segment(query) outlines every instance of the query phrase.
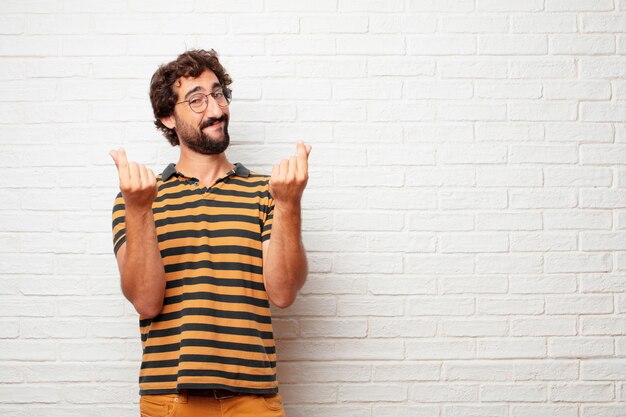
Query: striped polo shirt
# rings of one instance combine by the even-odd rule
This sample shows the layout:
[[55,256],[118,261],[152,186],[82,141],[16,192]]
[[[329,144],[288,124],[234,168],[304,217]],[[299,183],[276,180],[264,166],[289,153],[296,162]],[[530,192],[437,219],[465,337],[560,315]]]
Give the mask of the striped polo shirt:
[[[167,279],[163,310],[153,319],[141,317],[139,321],[143,352],[139,381],[141,395],[178,393],[181,389],[204,389],[217,388],[252,394],[269,394],[278,392],[275,368],[276,357],[269,303],[263,280],[262,242],[270,238],[274,202],[269,193],[269,177],[253,173],[237,162],[232,170],[209,187],[205,187],[195,178],[187,177],[177,171],[172,163],[157,178],[158,194],[152,205],[159,247]],[[124,201],[120,192],[115,200],[112,217],[114,252],[125,242]]]

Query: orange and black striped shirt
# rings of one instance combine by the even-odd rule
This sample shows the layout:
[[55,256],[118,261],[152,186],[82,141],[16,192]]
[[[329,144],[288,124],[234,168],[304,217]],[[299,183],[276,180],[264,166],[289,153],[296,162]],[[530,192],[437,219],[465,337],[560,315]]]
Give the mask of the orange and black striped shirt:
[[[181,389],[205,389],[216,388],[252,394],[269,394],[278,392],[275,368],[276,357],[269,303],[263,280],[262,242],[270,238],[274,203],[269,193],[269,177],[253,173],[237,162],[233,169],[209,187],[205,187],[197,180],[177,172],[174,164],[170,164],[157,179],[158,194],[152,205],[159,247],[167,279],[163,309],[152,319],[141,317],[139,321],[143,352],[139,381],[141,395],[178,393]],[[123,197],[120,192],[115,200],[112,217],[114,252],[125,242],[125,209]]]

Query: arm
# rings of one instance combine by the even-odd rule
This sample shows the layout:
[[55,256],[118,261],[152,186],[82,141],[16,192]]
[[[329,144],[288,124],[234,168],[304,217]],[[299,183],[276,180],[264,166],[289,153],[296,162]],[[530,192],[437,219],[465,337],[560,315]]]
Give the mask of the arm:
[[274,166],[270,182],[270,191],[275,203],[272,225],[271,238],[263,243],[263,271],[265,286],[269,297],[273,304],[282,308],[287,307],[293,303],[299,290],[304,284],[308,271],[306,255],[301,237],[301,198],[308,179],[308,155],[312,147],[300,142],[297,149],[297,155]]
[[152,203],[156,196],[157,190],[156,179],[152,170],[134,162],[128,163],[123,149],[119,151],[112,151],[111,155],[116,164],[120,178],[120,186],[125,204],[126,241],[119,249],[117,253],[117,261],[121,277],[121,285],[123,294],[134,306],[138,313],[147,318],[152,318],[160,312],[163,305],[165,290],[165,273],[158,245],[155,225],[152,210]]

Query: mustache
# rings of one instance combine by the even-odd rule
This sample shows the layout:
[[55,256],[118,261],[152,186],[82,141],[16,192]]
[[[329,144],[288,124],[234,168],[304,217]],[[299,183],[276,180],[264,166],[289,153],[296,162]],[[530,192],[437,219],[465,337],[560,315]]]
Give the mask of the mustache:
[[200,125],[200,129],[203,129],[217,122],[227,121],[227,116],[225,115],[223,115],[219,118],[210,118],[206,120]]

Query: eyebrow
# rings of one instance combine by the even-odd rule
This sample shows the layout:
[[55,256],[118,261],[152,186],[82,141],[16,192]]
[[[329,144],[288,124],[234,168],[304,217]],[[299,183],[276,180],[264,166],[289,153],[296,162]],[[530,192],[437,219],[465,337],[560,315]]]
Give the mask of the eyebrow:
[[[203,89],[203,87],[201,86],[196,86],[190,90],[185,94],[184,99],[187,100],[190,95],[198,91]],[[212,91],[219,87],[221,87],[221,85],[219,82],[215,82],[212,86],[211,89]]]

